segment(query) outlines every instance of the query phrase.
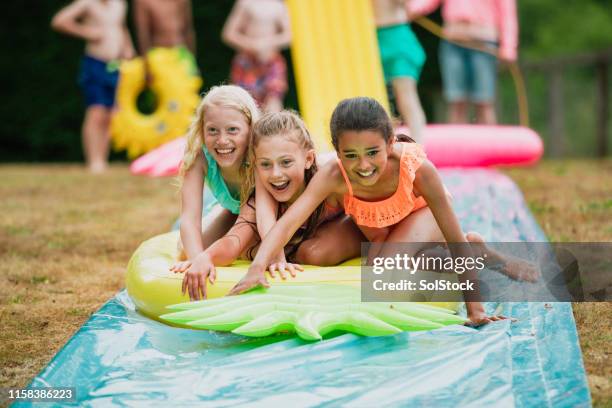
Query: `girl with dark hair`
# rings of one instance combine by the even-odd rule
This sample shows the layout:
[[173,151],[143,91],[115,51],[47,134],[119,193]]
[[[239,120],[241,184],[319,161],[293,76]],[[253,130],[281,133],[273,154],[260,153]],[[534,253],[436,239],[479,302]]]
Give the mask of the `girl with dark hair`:
[[[421,146],[415,143],[398,142],[394,134],[390,119],[383,107],[373,98],[359,97],[343,100],[334,110],[330,124],[333,144],[338,155],[337,160],[326,163],[315,175],[306,189],[266,236],[245,278],[234,287],[231,293],[236,294],[257,286],[268,286],[264,273],[271,256],[288,242],[293,234],[312,212],[325,201],[330,205],[343,207],[346,214],[350,215],[369,241],[381,243],[405,242],[416,243],[438,242],[461,243],[473,242],[485,244],[480,235],[474,233],[464,234],[452,208],[449,196],[436,169],[427,159]],[[468,318],[477,325],[505,318],[502,316],[488,316],[480,302],[467,302]],[[498,258],[508,268],[515,268],[521,264]],[[415,255],[426,247],[421,248],[411,245]]]
[[[238,217],[232,228],[222,237],[205,250],[201,257],[206,258],[205,266],[191,271],[189,261],[179,262],[170,269],[175,272],[186,272],[183,281],[183,292],[188,291],[191,299],[199,299],[199,289],[205,298],[206,279],[213,283],[216,275],[215,266],[229,265],[238,258],[252,259],[261,241],[258,231],[265,235],[272,227],[273,222],[266,223],[267,217],[259,217],[256,211],[255,201],[264,200],[266,208],[271,205],[277,208],[278,218],[297,200],[317,171],[317,164],[313,142],[304,124],[298,115],[290,111],[282,111],[277,113],[269,113],[260,118],[252,127],[247,158],[246,178],[242,180],[242,201]],[[266,267],[272,275],[277,272],[284,280],[286,270],[293,276],[301,267],[295,263],[325,266],[334,265],[359,255],[361,242],[364,238],[350,217],[344,215],[341,208],[322,201],[308,213],[303,222],[288,239],[286,244],[279,248],[275,257],[271,257]]]

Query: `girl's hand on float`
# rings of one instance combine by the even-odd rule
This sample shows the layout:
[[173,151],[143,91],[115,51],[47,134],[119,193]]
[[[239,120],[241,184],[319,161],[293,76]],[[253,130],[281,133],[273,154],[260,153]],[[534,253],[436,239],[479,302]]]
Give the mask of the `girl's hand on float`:
[[287,262],[283,251],[280,251],[278,255],[275,258],[270,264],[267,269],[270,275],[273,279],[277,270],[279,275],[283,280],[286,279],[286,271],[288,271],[293,278],[297,275],[297,271],[303,271],[303,267],[300,265]]
[[258,287],[262,287],[269,288],[270,286],[265,276],[265,269],[262,267],[252,265],[249,269],[247,273],[231,290],[228,294],[229,296],[237,295]]
[[295,278],[298,271],[302,271],[304,270],[301,265],[292,263],[285,262],[283,263],[273,263],[268,266],[268,270],[271,277],[275,277],[275,273],[278,272],[278,274],[284,281],[287,277],[286,274],[287,270],[291,276],[291,277]]
[[182,273],[186,271],[191,265],[191,261],[187,260],[185,261],[180,261],[176,263],[169,268],[169,270],[175,273]]
[[182,293],[185,294],[187,290],[191,301],[195,300],[206,299],[206,279],[208,278],[209,282],[213,285],[216,278],[216,270],[214,265],[208,254],[206,252],[202,252],[195,257],[186,271],[182,284]]

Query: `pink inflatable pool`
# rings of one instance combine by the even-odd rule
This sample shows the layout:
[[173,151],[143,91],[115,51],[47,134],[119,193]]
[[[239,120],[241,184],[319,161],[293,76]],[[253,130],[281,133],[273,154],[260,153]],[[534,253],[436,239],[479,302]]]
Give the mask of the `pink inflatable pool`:
[[[543,144],[537,133],[529,128],[514,126],[451,125],[428,125],[424,133],[424,143],[428,158],[438,167],[485,167],[498,165],[507,166],[522,166],[536,163],[543,154]],[[135,160],[129,168],[133,174],[156,176],[171,176],[177,174],[185,147],[185,138],[179,138],[164,145]],[[407,133],[406,128],[398,128],[397,133]]]
[[522,166],[536,163],[543,154],[543,144],[538,134],[531,129],[525,127],[509,126],[456,125],[428,125],[424,131],[425,149],[429,160],[438,167],[483,167],[499,165],[506,166]]
[[177,174],[181,163],[186,144],[186,139],[182,136],[155,149],[135,160],[130,166],[130,170],[133,174],[142,175],[146,175],[154,177],[172,176]]

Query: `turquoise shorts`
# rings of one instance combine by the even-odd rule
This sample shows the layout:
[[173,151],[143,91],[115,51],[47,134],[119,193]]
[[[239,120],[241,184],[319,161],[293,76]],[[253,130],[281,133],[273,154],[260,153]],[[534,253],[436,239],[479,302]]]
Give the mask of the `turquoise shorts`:
[[408,24],[401,24],[392,26],[378,28],[377,32],[380,54],[384,72],[385,82],[390,82],[396,78],[409,77],[418,82],[426,57],[425,53],[420,43]]

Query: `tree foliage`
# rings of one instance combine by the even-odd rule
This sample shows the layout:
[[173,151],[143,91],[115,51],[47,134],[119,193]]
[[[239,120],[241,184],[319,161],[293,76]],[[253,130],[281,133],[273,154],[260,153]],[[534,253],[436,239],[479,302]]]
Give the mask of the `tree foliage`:
[[543,59],[551,56],[571,54],[598,50],[612,47],[612,0],[518,0],[520,27],[521,57],[528,59]]
[[[80,58],[83,51],[83,42],[54,32],[49,28],[50,20],[57,10],[67,4],[67,0],[48,0],[37,2],[17,0],[5,0],[4,4],[3,33],[0,39],[4,56],[0,60],[0,69],[3,74],[3,102],[0,106],[0,161],[72,161],[82,159],[80,143],[80,127],[84,111],[81,94],[76,82]],[[518,0],[521,31],[521,58],[539,59],[555,55],[595,50],[612,46],[612,0]],[[205,81],[204,90],[217,83],[227,82],[233,51],[222,43],[219,37],[222,26],[234,0],[194,1],[193,8],[198,47],[197,59]],[[428,61],[419,87],[426,110],[431,113],[434,96],[439,94],[440,81],[437,60],[437,39],[416,27],[417,34],[423,43],[428,55]],[[294,85],[290,78],[290,90],[285,102],[289,107],[298,108]],[[439,12],[433,17],[440,21]],[[129,22],[132,27],[132,19],[129,15]]]

